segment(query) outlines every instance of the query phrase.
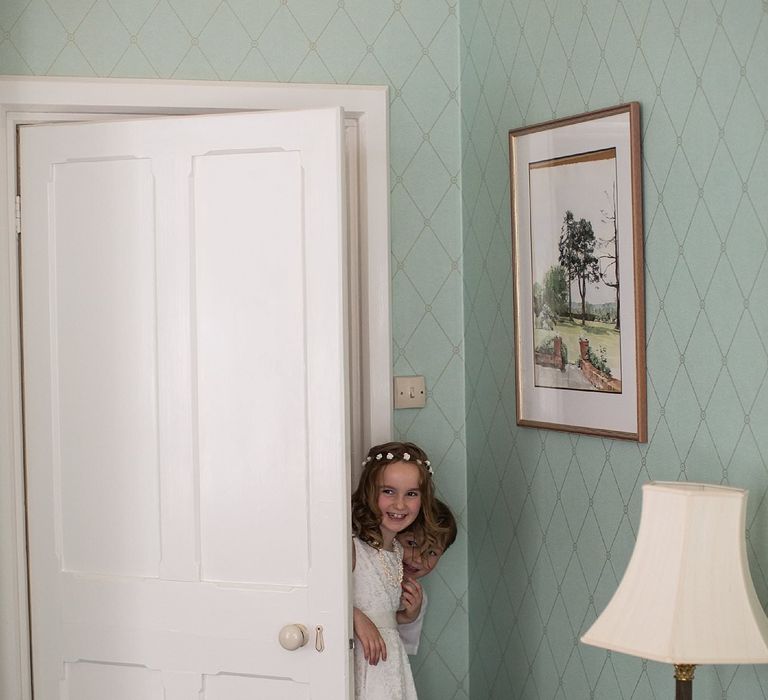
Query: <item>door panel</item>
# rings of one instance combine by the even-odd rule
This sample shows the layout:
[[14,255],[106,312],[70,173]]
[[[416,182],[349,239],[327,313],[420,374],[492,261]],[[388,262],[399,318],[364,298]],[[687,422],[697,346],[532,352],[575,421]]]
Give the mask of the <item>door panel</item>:
[[204,690],[200,700],[251,700],[262,697],[280,698],[280,700],[306,700],[310,698],[306,688],[296,685],[288,689],[278,681],[263,681],[263,686],[256,687],[252,679],[239,676],[209,676],[204,679]]
[[[301,163],[297,152],[269,152],[197,157],[194,164],[195,261],[198,412],[200,431],[200,455],[201,559],[203,580],[306,585],[308,544],[305,518],[284,518],[287,504],[302,513],[307,513],[307,399],[305,343],[304,274],[292,261],[303,259]],[[242,540],[231,533],[270,533],[279,522],[280,539],[271,537],[251,538],[248,557],[242,556]],[[280,474],[280,479],[267,483],[253,465],[263,461]],[[255,221],[262,232],[254,236]]]
[[105,664],[81,663],[65,664],[65,682],[70,698],[77,698],[81,700],[103,700],[107,697],[111,700],[165,700],[162,674],[157,671],[151,671],[145,668]]
[[158,499],[157,356],[155,305],[155,240],[153,220],[151,160],[139,159],[97,162],[59,163],[52,166],[49,191],[51,250],[50,338],[54,344],[51,367],[53,427],[58,433],[51,467],[61,489],[54,493],[56,510],[60,510],[59,544],[63,569],[71,572],[157,577],[160,557],[160,531]]
[[[22,259],[31,619],[36,700],[102,697],[169,698],[345,698],[349,690],[348,607],[348,456],[345,402],[342,115],[337,109],[299,113],[214,116],[26,127],[21,130]],[[314,642],[292,653],[277,645],[279,628],[291,622],[323,628],[325,651],[316,652]]]

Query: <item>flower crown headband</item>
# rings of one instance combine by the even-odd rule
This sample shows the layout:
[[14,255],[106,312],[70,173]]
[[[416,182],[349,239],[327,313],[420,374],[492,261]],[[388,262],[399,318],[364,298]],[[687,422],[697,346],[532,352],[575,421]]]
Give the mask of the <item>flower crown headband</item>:
[[[363,468],[370,462],[374,460],[379,461],[385,458],[388,461],[395,459],[394,453],[388,452],[386,454],[378,453],[374,457],[368,456],[362,463]],[[428,472],[432,477],[434,473],[429,460],[423,461],[417,458],[413,460],[417,465],[426,467]],[[411,461],[411,455],[407,452],[403,452],[402,461]]]

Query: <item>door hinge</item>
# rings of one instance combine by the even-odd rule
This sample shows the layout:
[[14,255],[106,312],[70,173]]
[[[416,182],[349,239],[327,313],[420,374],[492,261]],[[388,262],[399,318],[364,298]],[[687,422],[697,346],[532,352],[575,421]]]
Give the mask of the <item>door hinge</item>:
[[17,236],[21,234],[21,198],[18,194],[15,198],[15,231]]

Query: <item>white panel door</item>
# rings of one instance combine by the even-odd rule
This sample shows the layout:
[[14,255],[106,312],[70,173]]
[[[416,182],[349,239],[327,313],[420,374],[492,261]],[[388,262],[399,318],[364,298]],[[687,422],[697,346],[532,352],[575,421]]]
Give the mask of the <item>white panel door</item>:
[[[24,385],[33,669],[35,700],[130,700],[343,699],[349,695],[348,477],[344,343],[343,134],[340,109],[299,112],[225,115],[22,127],[20,131]],[[278,645],[278,630],[293,622],[310,628],[310,643],[291,653]]]

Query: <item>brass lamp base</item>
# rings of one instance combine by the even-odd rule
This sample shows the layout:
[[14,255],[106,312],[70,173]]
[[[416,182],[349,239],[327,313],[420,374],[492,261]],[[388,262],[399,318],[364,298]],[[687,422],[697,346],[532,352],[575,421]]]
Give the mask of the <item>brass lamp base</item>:
[[692,700],[692,683],[696,666],[692,664],[674,664],[676,684],[676,691],[675,700]]

